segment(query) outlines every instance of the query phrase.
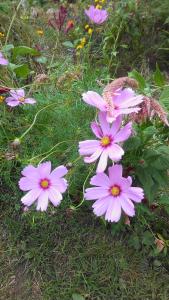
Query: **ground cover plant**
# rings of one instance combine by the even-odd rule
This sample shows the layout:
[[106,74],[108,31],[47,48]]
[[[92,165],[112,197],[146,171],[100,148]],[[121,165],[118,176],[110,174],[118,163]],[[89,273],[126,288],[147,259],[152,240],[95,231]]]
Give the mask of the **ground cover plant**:
[[169,91],[167,67],[168,39],[168,26],[167,1],[135,1],[131,0],[121,1],[96,0],[91,1],[0,1],[0,135],[1,139],[0,150],[1,167],[0,184],[1,195],[0,242],[0,299],[71,299],[75,300],[128,299],[168,299],[168,260],[169,234],[168,227],[169,201],[168,176],[169,162],[168,129]]

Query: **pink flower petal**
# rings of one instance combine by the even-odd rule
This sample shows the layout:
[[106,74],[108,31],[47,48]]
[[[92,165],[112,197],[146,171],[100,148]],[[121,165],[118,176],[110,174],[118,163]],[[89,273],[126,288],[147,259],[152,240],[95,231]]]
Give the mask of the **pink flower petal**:
[[49,177],[51,170],[51,162],[49,161],[50,162],[45,162],[40,164],[37,168],[38,172],[40,175],[42,179],[43,179],[47,177]]
[[57,187],[56,188],[59,192],[64,193],[66,190],[68,185],[67,180],[63,179],[65,178],[60,178],[56,177],[55,179],[55,175],[53,178],[53,176],[51,177],[50,175],[51,180],[52,178],[51,183],[53,187]]
[[33,189],[35,189],[39,187],[38,182],[39,181],[36,181],[29,179],[25,177],[22,177],[19,181],[19,188],[23,191],[27,191]]
[[109,205],[105,216],[105,220],[109,221],[110,222],[118,222],[120,220],[121,214],[121,206],[118,197],[115,198],[111,197],[112,198],[110,202],[109,201]]
[[21,174],[24,176],[29,178],[30,179],[37,181],[40,177],[39,172],[38,174],[38,169],[31,165],[26,166],[22,171]]
[[100,147],[89,157],[85,157],[84,159],[85,163],[91,163],[97,160],[100,155],[102,152],[103,151],[101,147]]
[[118,91],[118,95],[114,96],[113,101],[114,102],[116,106],[120,106],[120,108],[123,103],[127,103],[130,99],[134,98],[135,94],[134,90],[133,90],[130,88],[124,88],[126,89],[122,89]]
[[113,123],[110,130],[111,135],[114,137],[118,131],[121,125],[122,119],[121,115],[120,117],[119,115]]
[[115,161],[119,161],[122,157],[124,155],[124,151],[119,145],[115,144],[113,144],[108,150],[108,154],[111,160]]
[[85,194],[84,196],[86,200],[92,200],[99,199],[105,197],[109,195],[109,190],[108,188],[98,187],[92,187],[94,188],[90,188],[86,189]]
[[100,216],[104,215],[106,212],[108,208],[109,204],[109,197],[105,197],[105,198],[100,199],[95,202],[92,207],[95,209],[93,211],[95,215]]
[[66,167],[62,165],[58,167],[53,170],[50,176],[51,176],[51,178],[55,180],[56,178],[60,178],[67,174],[68,171]]
[[39,189],[34,189],[28,192],[26,195],[21,198],[21,202],[25,205],[27,206],[31,206],[36,200],[39,196],[41,192],[41,189],[37,188]]
[[14,107],[20,105],[20,103],[17,99],[16,101],[15,99],[11,97],[7,97],[5,100],[5,102],[6,102],[8,106]]
[[36,102],[36,100],[32,98],[26,98],[25,101],[25,103],[31,104],[35,104]]
[[91,105],[98,108],[99,110],[104,111],[106,110],[105,105],[105,103],[102,97],[97,93],[92,91],[88,91],[87,93],[83,93],[82,95],[83,101],[90,105]]
[[144,198],[144,194],[142,188],[136,187],[130,187],[128,191],[127,190],[127,195],[129,199],[133,200],[135,202],[140,203],[143,198]]
[[54,206],[58,206],[60,203],[62,199],[62,195],[55,187],[51,187],[53,188],[50,188],[49,193],[49,198],[52,203]]
[[104,150],[101,155],[100,158],[97,168],[96,172],[99,173],[104,172],[107,166],[108,155],[108,151],[106,150]]
[[38,198],[37,205],[36,209],[42,211],[46,211],[48,206],[48,202],[49,192],[47,191],[43,191]]
[[116,183],[118,180],[119,177],[121,180],[122,174],[122,165],[117,165],[117,164],[111,167],[109,167],[108,171],[110,180],[112,184]]
[[115,143],[120,142],[122,142],[128,139],[132,132],[132,122],[130,122],[126,124],[114,137],[114,141]]
[[135,112],[136,113],[142,108],[136,107],[132,107],[134,108],[122,108],[124,109],[120,108],[118,111],[119,116],[121,114],[129,114]]
[[97,174],[91,178],[90,183],[92,185],[103,187],[110,187],[111,184],[108,176],[104,173],[99,173]]
[[101,138],[102,138],[103,134],[100,127],[99,126],[96,122],[92,122],[91,124],[91,128],[96,137]]
[[0,58],[0,65],[8,65],[9,63],[9,61],[8,60],[4,58]]
[[135,212],[133,203],[128,199],[126,195],[122,193],[119,198],[120,198],[120,203],[124,212],[129,216],[132,217],[135,215]]
[[94,140],[88,140],[80,142],[79,143],[79,154],[82,155],[88,155],[92,154],[97,150],[100,145],[100,141]]
[[104,136],[105,135],[109,135],[110,131],[110,126],[106,119],[106,113],[104,112],[99,112],[98,118],[99,116],[99,122]]

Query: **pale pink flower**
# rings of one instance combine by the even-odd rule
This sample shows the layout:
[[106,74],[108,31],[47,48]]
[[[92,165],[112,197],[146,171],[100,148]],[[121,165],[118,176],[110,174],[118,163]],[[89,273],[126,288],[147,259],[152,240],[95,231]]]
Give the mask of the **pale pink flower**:
[[36,100],[32,98],[26,98],[25,95],[25,91],[22,89],[18,89],[16,90],[10,90],[10,97],[7,97],[5,101],[6,101],[7,105],[11,106],[12,107],[13,107],[26,104],[35,104],[36,102]]
[[130,176],[126,178],[122,177],[122,165],[115,165],[108,168],[108,176],[104,173],[100,173],[92,177],[90,183],[96,187],[86,189],[84,196],[86,200],[96,200],[93,205],[94,213],[98,216],[104,216],[106,221],[114,222],[118,222],[120,219],[122,211],[127,215],[131,217],[135,216],[135,211],[133,202],[139,203],[143,198],[144,194],[142,188],[136,187],[132,187],[132,179]]
[[7,59],[5,59],[1,51],[0,53],[0,65],[8,65],[9,63]]
[[117,117],[116,121],[110,126],[106,119],[106,113],[100,111],[99,116],[99,120],[100,126],[95,122],[91,123],[91,128],[93,132],[98,139],[99,140],[89,140],[83,141],[79,143],[79,151],[80,155],[85,156],[84,161],[87,163],[91,163],[95,161],[100,157],[99,163],[97,168],[97,172],[102,172],[106,169],[107,165],[108,157],[113,161],[119,161],[122,157],[124,153],[123,149],[118,145],[119,142],[123,142],[130,137],[132,129],[132,123],[130,122],[125,125],[122,129],[120,129],[121,123],[121,116]]
[[67,186],[67,182],[63,177],[68,171],[66,167],[62,166],[56,167],[51,173],[51,162],[45,162],[36,167],[29,165],[23,169],[22,174],[24,177],[21,178],[19,182],[19,186],[22,191],[30,191],[26,195],[21,198],[21,202],[25,205],[29,207],[35,202],[37,210],[46,211],[49,201],[55,206],[59,205],[62,199],[62,193],[66,192]]
[[137,105],[141,103],[143,100],[143,96],[139,95],[136,95],[134,91],[130,88],[121,89],[121,88],[114,92],[114,95],[109,103],[105,101],[106,100],[97,93],[92,91],[88,91],[87,93],[83,93],[82,97],[83,97],[84,102],[99,109],[101,111],[107,112],[107,121],[111,123],[112,122],[120,115],[124,115],[129,114],[135,112],[137,113],[140,109]]
[[93,5],[87,10],[85,10],[85,13],[93,23],[97,24],[101,24],[106,21],[107,17],[108,19],[108,14],[106,10],[99,9],[93,6]]

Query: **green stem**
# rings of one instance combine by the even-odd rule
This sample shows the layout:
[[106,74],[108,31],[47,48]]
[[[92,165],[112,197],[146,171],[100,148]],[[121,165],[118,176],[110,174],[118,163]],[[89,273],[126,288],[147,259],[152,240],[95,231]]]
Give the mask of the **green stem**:
[[11,29],[13,25],[15,19],[18,11],[22,3],[22,0],[20,0],[17,7],[15,12],[11,20],[11,23],[10,23],[6,37],[5,44],[6,45],[8,40]]
[[32,128],[36,122],[36,120],[38,116],[40,113],[41,112],[47,108],[52,106],[57,104],[51,104],[49,105],[48,105],[39,110],[36,114],[32,123],[28,129],[23,133],[19,139],[21,139],[19,140],[23,139],[26,135]]
[[84,202],[85,201],[84,197],[85,187],[87,181],[89,177],[93,171],[95,166],[95,163],[94,165],[91,169],[86,178],[83,185],[83,198],[81,202],[76,206],[71,206],[72,209],[75,210],[79,208]]

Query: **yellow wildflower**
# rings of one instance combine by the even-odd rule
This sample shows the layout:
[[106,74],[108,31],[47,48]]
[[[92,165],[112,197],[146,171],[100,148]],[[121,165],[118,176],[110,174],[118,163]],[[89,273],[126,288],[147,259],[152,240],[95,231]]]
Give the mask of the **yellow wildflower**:
[[80,44],[75,48],[78,50],[83,48],[83,46],[84,45]]
[[44,35],[44,31],[42,29],[38,29],[37,31],[36,29],[37,34],[40,36]]
[[102,9],[102,6],[98,4],[96,6],[97,9]]
[[95,0],[95,3],[99,2],[99,0]]
[[0,38],[4,37],[6,35],[4,33],[0,32]]
[[85,37],[81,39],[81,43],[83,46],[86,42],[86,38]]
[[0,96],[0,103],[2,103],[4,101],[5,97],[4,96]]
[[86,26],[85,24],[85,26],[86,31],[89,27],[88,23]]
[[92,35],[93,31],[93,29],[91,28],[88,29],[88,34],[91,35]]

